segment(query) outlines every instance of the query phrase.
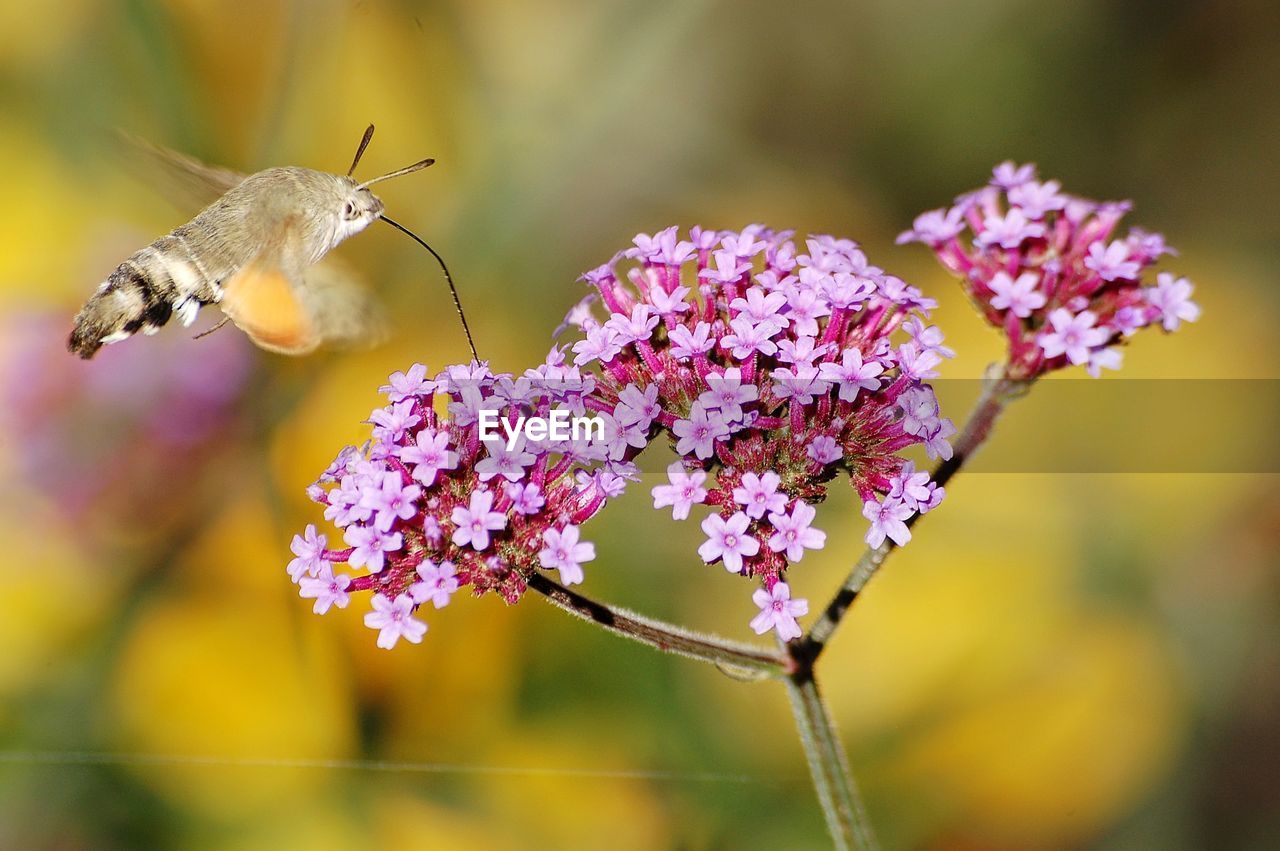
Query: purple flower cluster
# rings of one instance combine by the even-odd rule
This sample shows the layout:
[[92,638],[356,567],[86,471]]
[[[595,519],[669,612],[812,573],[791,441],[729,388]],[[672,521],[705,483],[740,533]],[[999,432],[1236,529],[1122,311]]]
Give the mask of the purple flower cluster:
[[[696,503],[714,510],[701,524],[707,538],[698,551],[702,559],[761,582],[753,628],[789,639],[801,635],[795,617],[808,609],[804,600],[791,600],[783,571],[825,542],[825,534],[811,525],[829,480],[844,472],[863,501],[870,543],[909,540],[905,519],[936,507],[944,493],[899,455],[910,446],[922,443],[930,457],[950,457],[951,422],[940,416],[937,399],[926,380],[949,351],[938,328],[926,324],[933,302],[899,279],[872,265],[854,242],[825,236],[810,237],[800,249],[787,233],[752,225],[739,232],[691,229],[683,239],[675,227],[636,238],[633,246],[583,277],[597,291],[571,310],[565,321],[583,332],[572,348],[576,367],[598,365],[599,379],[586,404],[614,422],[618,446],[638,448],[665,433],[681,459],[668,468],[668,483],[652,489],[655,508],[671,508],[675,519],[686,519]],[[597,299],[609,314],[602,318],[592,311]]]
[[1101,203],[1063,193],[1057,181],[1039,182],[1033,165],[1016,166],[1009,161],[995,167],[990,185],[958,197],[953,207],[922,213],[898,243],[917,241],[929,246],[947,269],[960,276],[976,305],[990,323],[1004,330],[1010,345],[1009,376],[1025,380],[1068,365],[1085,365],[1091,376],[1121,366],[1121,353],[1117,346],[1141,328],[1159,324],[1167,333],[1199,317],[1199,307],[1190,300],[1192,284],[1167,272],[1157,273],[1154,285],[1142,276],[1163,254],[1173,254],[1161,235],[1132,228],[1124,238],[1113,238],[1116,226],[1131,206],[1126,202]]
[[[580,583],[595,547],[581,539],[579,526],[639,475],[634,460],[653,440],[665,436],[680,457],[652,493],[655,506],[686,520],[697,503],[708,506],[700,558],[760,582],[751,628],[796,639],[808,602],[792,598],[784,572],[827,538],[813,523],[828,482],[843,472],[863,501],[870,545],[910,540],[906,521],[939,505],[944,492],[901,456],[908,447],[922,444],[930,457],[950,458],[952,423],[942,417],[928,379],[950,351],[927,318],[933,303],[903,281],[871,265],[853,241],[813,236],[799,249],[789,234],[751,225],[739,232],[693,229],[681,240],[675,228],[636,238],[634,246],[583,277],[596,289],[565,318],[581,331],[568,364],[565,347],[554,347],[542,365],[519,376],[491,374],[485,365],[454,367],[431,379],[421,365],[394,375],[384,390],[390,403],[371,414],[372,440],[362,448],[346,447],[310,491],[347,545],[333,550],[312,525],[294,539],[289,573],[319,613],[348,604],[353,591],[374,593],[365,623],[379,631],[379,646],[420,641],[427,626],[414,615],[424,605],[443,607],[461,587],[518,601],[536,570],[555,570],[564,584]],[[599,434],[538,436],[521,424],[558,412],[600,421]],[[494,440],[482,439],[498,419],[503,427]],[[595,315],[596,299],[609,315]]]
[[[445,607],[460,588],[469,586],[476,596],[493,591],[512,604],[524,594],[528,576],[537,570],[555,570],[565,585],[583,581],[582,565],[595,557],[594,545],[580,539],[579,526],[625,489],[625,479],[635,475],[630,446],[617,452],[597,434],[576,434],[565,440],[521,430],[518,425],[530,418],[548,418],[556,409],[583,416],[595,382],[554,352],[546,363],[519,376],[491,373],[483,364],[453,367],[432,378],[421,364],[394,374],[383,389],[390,403],[371,414],[372,438],[363,448],[345,447],[308,493],[324,507],[325,517],[341,530],[345,548],[333,549],[312,524],[293,540],[289,573],[318,613],[347,606],[352,592],[370,591],[373,595],[365,624],[379,631],[378,646],[390,648],[401,638],[417,644],[427,625],[413,616],[422,606]],[[497,437],[482,429],[486,417],[497,422]],[[447,405],[448,417],[437,413],[436,404]],[[363,575],[339,571],[340,564]]]

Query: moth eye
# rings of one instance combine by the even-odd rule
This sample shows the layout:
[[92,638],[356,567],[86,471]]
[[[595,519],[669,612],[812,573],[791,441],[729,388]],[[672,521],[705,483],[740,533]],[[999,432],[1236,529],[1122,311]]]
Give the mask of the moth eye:
[[342,214],[345,219],[352,219],[356,217],[356,209],[354,203],[348,200],[344,205],[342,210]]

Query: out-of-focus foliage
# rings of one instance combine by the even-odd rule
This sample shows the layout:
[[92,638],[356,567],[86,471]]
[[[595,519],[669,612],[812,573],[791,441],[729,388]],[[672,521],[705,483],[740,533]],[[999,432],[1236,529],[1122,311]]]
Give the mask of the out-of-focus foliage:
[[[808,847],[825,840],[781,688],[745,684],[597,633],[532,600],[511,610],[493,599],[440,612],[423,644],[379,652],[354,611],[315,618],[284,575],[289,536],[313,516],[301,492],[342,444],[358,440],[385,374],[418,359],[437,367],[466,355],[438,270],[407,241],[376,225],[341,250],[394,306],[397,336],[381,350],[289,361],[250,350],[231,328],[198,342],[176,328],[122,345],[86,366],[60,351],[72,312],[119,259],[188,217],[112,154],[112,127],[242,170],[289,163],[342,170],[367,121],[379,126],[360,173],[372,175],[432,154],[434,169],[382,186],[389,213],[424,234],[451,262],[482,351],[500,369],[521,369],[545,353],[548,332],[581,292],[574,279],[631,237],[673,223],[736,226],[755,220],[859,238],[874,258],[943,302],[936,317],[960,355],[945,375],[975,377],[1002,348],[923,249],[891,245],[916,212],[980,183],[999,159],[1033,160],[1076,193],[1136,200],[1135,222],[1166,232],[1205,312],[1177,337],[1141,339],[1127,353],[1124,378],[1276,378],[1280,101],[1273,3],[1097,4],[976,3],[480,2],[8,2],[0,4],[0,150],[8,190],[0,211],[0,370],[4,376],[0,585],[0,847],[147,845],[202,847]],[[825,662],[829,696],[887,847],[1263,846],[1277,842],[1280,682],[1274,474],[1031,475],[976,473],[955,480],[946,503],[865,593]],[[585,591],[653,614],[742,637],[749,612],[732,579],[689,560],[696,532],[649,509],[644,482],[589,527],[600,550]],[[847,493],[818,514],[829,541],[791,576],[798,595],[823,600],[859,551],[862,524]],[[1054,449],[1056,417],[1033,398],[1014,406],[997,436]],[[1277,394],[1266,381],[1221,417],[1217,440],[1264,413]],[[1121,459],[1144,433],[1097,433],[1099,457]]]

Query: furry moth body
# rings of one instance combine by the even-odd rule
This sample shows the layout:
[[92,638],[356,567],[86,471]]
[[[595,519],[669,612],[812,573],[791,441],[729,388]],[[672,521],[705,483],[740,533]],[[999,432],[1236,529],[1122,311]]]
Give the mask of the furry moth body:
[[[110,274],[76,316],[67,348],[84,359],[91,358],[101,347],[139,333],[154,333],[174,317],[188,327],[204,305],[216,305],[260,347],[287,354],[305,354],[323,343],[353,343],[376,334],[378,311],[373,301],[332,260],[321,263],[329,251],[382,216],[383,202],[366,187],[373,183],[430,166],[430,159],[360,184],[353,177],[294,167],[272,168],[245,177],[203,165],[171,152],[156,150],[171,166],[203,181],[223,193],[193,219],[130,256]],[[369,126],[352,166],[353,171],[373,132]]]

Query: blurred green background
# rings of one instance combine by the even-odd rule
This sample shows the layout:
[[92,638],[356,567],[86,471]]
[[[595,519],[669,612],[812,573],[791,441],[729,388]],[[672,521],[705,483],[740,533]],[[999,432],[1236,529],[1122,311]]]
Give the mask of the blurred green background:
[[[1280,17],[1275,3],[796,2],[458,0],[438,3],[0,0],[0,158],[9,190],[0,208],[0,508],[0,848],[185,847],[820,848],[826,840],[783,693],[602,635],[532,599],[515,608],[466,598],[433,617],[424,644],[378,651],[359,604],[317,619],[285,577],[289,536],[320,515],[301,493],[342,444],[362,440],[384,376],[418,359],[438,368],[467,352],[431,258],[379,226],[341,249],[396,309],[395,339],[377,351],[288,360],[252,350],[232,328],[195,343],[179,329],[116,347],[86,366],[61,350],[72,313],[118,260],[190,216],[112,154],[112,127],[242,170],[291,163],[342,171],[368,121],[379,128],[360,173],[377,174],[430,154],[438,166],[381,188],[389,213],[424,235],[452,264],[481,350],[501,371],[540,361],[551,330],[581,291],[573,279],[643,232],[673,223],[736,227],[752,221],[858,238],[873,259],[942,301],[936,317],[959,352],[946,377],[975,377],[1002,349],[923,248],[892,245],[914,215],[982,182],[1000,159],[1033,160],[1077,194],[1135,199],[1133,222],[1163,232],[1182,252],[1170,265],[1195,280],[1204,319],[1171,338],[1144,333],[1127,351],[1127,378],[1277,379]],[[949,500],[865,594],[826,659],[826,690],[887,848],[1267,848],[1280,842],[1280,581],[1275,569],[1280,510],[1274,474],[973,474],[954,482]],[[646,482],[586,528],[599,550],[585,592],[676,621],[746,639],[750,589],[697,560],[698,528],[649,510]],[[864,521],[839,487],[818,515],[829,544],[792,573],[793,587],[819,605],[858,554]],[[1034,395],[1011,410],[995,439],[1054,451],[1060,415]],[[1136,418],[1134,427],[1096,433],[1098,457],[1111,458],[1177,424]],[[1229,443],[1277,397],[1264,389],[1215,421],[1209,440]]]

